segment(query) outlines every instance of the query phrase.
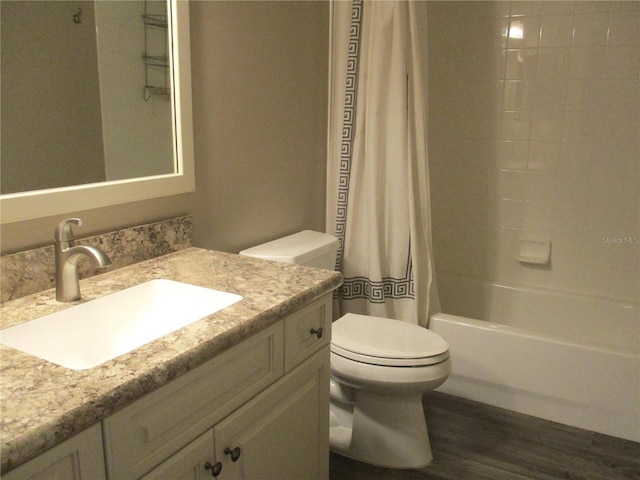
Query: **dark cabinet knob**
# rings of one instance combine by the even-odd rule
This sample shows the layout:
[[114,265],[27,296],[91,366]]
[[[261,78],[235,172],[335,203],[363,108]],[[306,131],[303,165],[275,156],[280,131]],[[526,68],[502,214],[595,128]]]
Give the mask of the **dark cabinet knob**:
[[312,328],[310,329],[310,333],[316,335],[318,339],[322,338],[323,334],[323,328],[321,327],[317,329]]
[[211,462],[207,462],[204,466],[205,470],[211,470],[212,477],[217,477],[220,473],[222,469],[222,465],[221,462],[217,462],[214,464],[209,463]]
[[241,454],[241,450],[240,447],[237,447],[232,450],[229,447],[225,448],[224,452],[226,455],[230,455],[231,461],[236,462],[239,458]]

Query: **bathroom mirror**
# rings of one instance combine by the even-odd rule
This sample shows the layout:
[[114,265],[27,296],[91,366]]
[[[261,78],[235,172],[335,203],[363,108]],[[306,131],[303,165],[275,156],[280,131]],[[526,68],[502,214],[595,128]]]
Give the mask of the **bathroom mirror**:
[[[80,128],[76,138],[66,142],[70,149],[78,143],[104,142],[105,154],[111,154],[123,167],[105,181],[89,179],[79,183],[66,186],[0,193],[0,222],[7,223],[189,192],[195,190],[193,151],[189,27],[189,5],[187,0],[167,0],[166,14],[149,14],[153,22],[158,21],[158,25],[148,25],[142,14],[134,13],[127,28],[137,28],[136,35],[142,35],[143,43],[135,50],[136,72],[143,72],[142,81],[136,84],[136,102],[128,101],[124,92],[109,93],[109,89],[96,84],[103,110],[106,106],[112,110],[102,113],[102,135],[89,132],[89,122],[85,120],[86,129]],[[94,29],[98,53],[109,36],[116,37],[126,35],[115,27],[104,23],[110,14],[104,7],[125,7],[129,10],[136,3],[143,13],[154,3],[157,9],[158,1],[127,1],[93,2],[88,1],[42,2],[48,4],[64,4],[68,7],[64,19],[65,30],[88,25]],[[133,128],[123,128],[124,119],[133,115],[127,108],[145,108],[151,111],[151,117],[160,117],[161,130],[153,144],[164,144],[164,150],[151,153],[131,148],[133,141],[128,135],[137,135]],[[112,86],[122,79],[122,67],[114,66],[113,59],[98,67],[100,81],[110,76]],[[163,165],[151,170],[140,167],[139,159],[146,156],[160,158]],[[63,105],[58,111],[49,113],[51,124],[56,124],[70,110],[83,110],[84,106],[67,110]],[[37,60],[47,64],[63,64],[59,59],[42,56]],[[139,122],[142,133],[147,134],[151,128],[147,122]],[[48,78],[43,75],[39,80],[42,90],[47,88]],[[79,170],[85,167],[82,161],[79,168],[60,165],[58,169]],[[38,145],[42,135],[32,135],[32,142]],[[2,68],[2,83],[5,84],[5,75],[12,72]],[[155,91],[145,87],[150,81],[158,87]],[[81,159],[87,164],[93,154],[89,153]],[[39,168],[31,164],[26,176]],[[12,129],[3,124],[2,136]],[[7,19],[3,11],[2,26],[4,31]],[[75,72],[80,78],[85,73],[78,68]],[[3,67],[4,63],[5,46],[3,37]],[[109,135],[116,140],[107,142]],[[24,115],[32,114],[25,108]],[[137,103],[144,107],[131,107]],[[1,168],[6,172],[6,163]]]

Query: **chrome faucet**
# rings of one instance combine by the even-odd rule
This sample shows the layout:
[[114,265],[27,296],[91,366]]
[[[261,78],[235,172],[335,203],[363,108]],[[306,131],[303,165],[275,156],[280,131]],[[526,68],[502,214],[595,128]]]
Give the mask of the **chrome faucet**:
[[72,228],[72,224],[80,226],[83,222],[78,218],[70,218],[63,221],[56,227],[55,232],[56,300],[62,302],[70,302],[81,298],[77,265],[81,256],[87,256],[96,268],[108,267],[111,263],[110,259],[103,251],[96,247],[88,245],[76,245],[74,239]]

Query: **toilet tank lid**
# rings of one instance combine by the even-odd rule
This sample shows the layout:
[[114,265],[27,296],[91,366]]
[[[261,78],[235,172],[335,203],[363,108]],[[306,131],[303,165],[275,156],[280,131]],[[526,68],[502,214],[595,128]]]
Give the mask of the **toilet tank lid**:
[[317,257],[332,251],[337,251],[338,245],[338,239],[331,235],[310,230],[306,230],[240,251],[241,255],[272,260],[289,263],[302,264],[308,259]]

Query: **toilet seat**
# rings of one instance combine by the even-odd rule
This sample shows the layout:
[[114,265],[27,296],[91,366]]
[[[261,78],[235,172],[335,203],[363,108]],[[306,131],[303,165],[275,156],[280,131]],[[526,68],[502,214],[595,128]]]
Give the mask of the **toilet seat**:
[[342,357],[358,362],[373,365],[396,367],[415,367],[432,365],[446,361],[449,357],[449,345],[443,338],[423,327],[392,319],[354,314],[349,313],[334,322],[332,328],[331,352]]

